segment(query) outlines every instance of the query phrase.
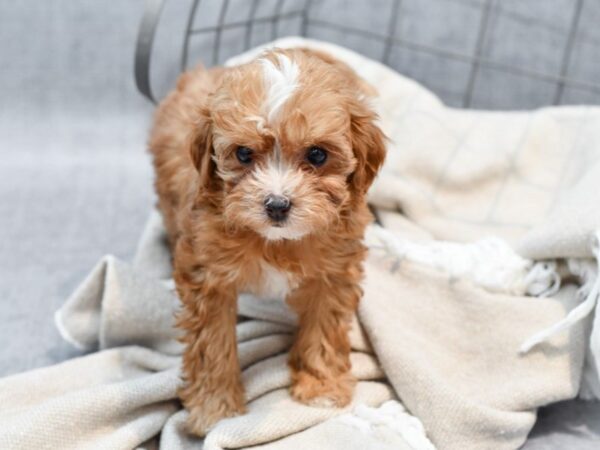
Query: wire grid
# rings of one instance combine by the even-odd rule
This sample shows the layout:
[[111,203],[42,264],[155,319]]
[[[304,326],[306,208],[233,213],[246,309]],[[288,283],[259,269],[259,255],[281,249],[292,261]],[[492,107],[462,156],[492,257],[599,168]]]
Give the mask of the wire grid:
[[[211,55],[194,55],[206,63],[218,64],[223,62],[223,34],[243,30],[243,49],[287,35],[299,35],[313,37],[323,30],[339,32],[343,37],[340,45],[351,39],[380,43],[383,47],[382,53],[367,55],[403,72],[406,67],[390,64],[392,53],[398,48],[434,58],[439,67],[443,68],[449,63],[459,63],[470,66],[467,72],[457,80],[460,86],[454,106],[473,107],[474,93],[483,69],[503,77],[514,75],[533,83],[551,84],[554,88],[552,99],[547,99],[546,104],[562,104],[567,90],[571,88],[584,95],[587,102],[592,103],[600,94],[600,83],[571,76],[570,71],[576,40],[585,37],[580,26],[586,0],[564,0],[564,14],[568,19],[568,29],[561,28],[539,17],[533,17],[505,7],[507,3],[500,0],[442,0],[446,3],[460,4],[478,11],[478,19],[473,23],[465,23],[465,28],[477,28],[476,40],[470,48],[455,49],[414,40],[397,32],[407,0],[389,0],[389,8],[374,12],[390,19],[385,27],[373,29],[337,21],[333,18],[314,15],[315,5],[327,3],[333,0],[242,0],[251,4],[245,19],[227,20],[228,13],[238,6],[239,0],[192,0],[184,36],[181,57],[181,70],[186,70],[190,64],[190,44],[197,39],[212,39]],[[540,29],[552,35],[554,39],[562,42],[551,51],[561,55],[558,70],[537,70],[521,64],[512,64],[486,54],[485,46],[491,39],[492,25],[501,15],[532,29]],[[219,9],[214,24],[196,27],[197,18],[204,15],[203,8]],[[253,40],[253,30],[259,25],[271,27],[270,37],[259,42]],[[280,24],[295,18],[300,25],[294,29],[281,29]],[[258,16],[258,6],[271,5],[270,10]],[[368,2],[347,2],[349,8],[363,6]],[[537,2],[540,8],[553,7],[547,2]],[[593,43],[600,46],[600,37]],[[150,4],[158,0],[148,0]],[[419,0],[425,4],[429,0]],[[441,85],[445,80],[438,80]]]

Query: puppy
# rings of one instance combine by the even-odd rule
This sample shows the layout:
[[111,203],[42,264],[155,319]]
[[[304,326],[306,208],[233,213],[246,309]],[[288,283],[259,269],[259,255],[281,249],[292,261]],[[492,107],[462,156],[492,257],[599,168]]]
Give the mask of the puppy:
[[375,122],[377,117],[365,102],[372,89],[344,64],[323,53],[301,49],[273,49],[246,65],[208,70],[199,68],[180,77],[176,89],[159,105],[149,143],[156,172],[156,190],[173,253],[174,277],[182,307],[177,324],[184,331],[183,386],[178,393],[189,414],[188,426],[191,432],[202,436],[217,420],[245,412],[245,402],[236,345],[237,294],[251,291],[259,296],[284,299],[298,315],[299,326],[289,358],[292,379],[291,396],[302,403],[341,407],[350,403],[355,382],[350,372],[348,327],[362,293],[360,284],[366,248],[361,241],[366,226],[372,219],[364,197],[385,157],[384,135]]

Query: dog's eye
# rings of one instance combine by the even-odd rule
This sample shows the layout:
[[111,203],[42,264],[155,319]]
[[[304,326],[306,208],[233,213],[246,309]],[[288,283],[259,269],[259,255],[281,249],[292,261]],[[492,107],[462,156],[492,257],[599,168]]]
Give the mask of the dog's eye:
[[318,167],[323,165],[327,159],[327,154],[325,150],[319,147],[314,146],[310,148],[307,153],[306,158],[311,165]]
[[236,156],[237,158],[240,162],[241,163],[245,165],[250,164],[252,161],[252,156],[253,150],[247,147],[241,146],[239,146],[236,151]]

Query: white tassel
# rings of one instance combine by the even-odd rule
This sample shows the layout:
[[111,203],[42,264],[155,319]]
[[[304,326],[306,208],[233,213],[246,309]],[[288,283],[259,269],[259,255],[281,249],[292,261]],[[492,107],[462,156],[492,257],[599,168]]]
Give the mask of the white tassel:
[[525,278],[525,284],[527,287],[527,293],[532,296],[541,297],[549,297],[557,293],[561,286],[561,279],[557,271],[557,263],[553,261],[546,262],[538,262],[533,265]]
[[390,400],[375,408],[362,404],[356,405],[352,411],[336,417],[332,421],[354,428],[359,432],[366,435],[373,435],[378,434],[378,430],[385,428],[389,432],[395,433],[403,439],[407,443],[410,448],[422,450],[435,450],[435,447],[427,437],[423,424],[419,419],[409,414],[403,406],[397,400]]
[[[591,313],[597,305],[600,294],[600,276],[598,276],[598,267],[600,264],[600,231],[596,232],[592,246],[592,250],[597,262],[595,272],[595,278],[590,275],[589,266],[570,262],[569,267],[573,272],[580,271],[580,275],[585,274],[583,286],[579,290],[578,295],[582,297],[587,296],[583,302],[571,310],[565,318],[548,328],[539,332],[528,339],[523,343],[520,349],[520,353],[526,353],[536,345],[547,340],[559,332],[566,330]],[[600,341],[599,337],[600,330],[593,330],[590,345],[591,350],[595,360],[597,368],[600,361]]]
[[569,328],[580,320],[587,316],[594,308],[596,306],[598,293],[596,289],[583,303],[572,309],[568,315],[562,320],[548,328],[532,336],[523,343],[520,349],[520,353],[526,353],[536,345],[547,340],[556,334]]
[[397,257],[430,266],[449,274],[452,279],[465,278],[490,291],[520,295],[528,294],[538,296],[553,295],[560,288],[560,280],[555,262],[541,262],[535,264],[530,260],[521,257],[507,244],[499,238],[488,238],[466,244],[443,241],[415,242],[404,239],[381,227],[375,226],[372,229],[373,233],[383,245],[387,252]]

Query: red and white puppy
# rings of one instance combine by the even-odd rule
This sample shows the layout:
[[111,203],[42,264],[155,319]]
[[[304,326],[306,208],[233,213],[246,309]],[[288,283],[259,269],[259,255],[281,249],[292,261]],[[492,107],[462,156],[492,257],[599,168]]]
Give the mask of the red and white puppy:
[[350,402],[355,381],[350,372],[348,326],[362,293],[360,286],[365,249],[362,240],[366,225],[372,220],[364,197],[385,157],[384,136],[376,124],[376,115],[365,102],[372,89],[344,64],[323,53],[302,49],[274,49],[241,66],[208,70],[200,68],[182,75],[175,90],[159,106],[150,140],[156,173],[156,188],[174,256],[174,277],[183,308],[177,319],[186,347],[183,357],[184,384],[178,393],[189,414],[189,430],[201,436],[219,419],[244,412],[245,405],[235,334],[238,293],[249,291],[265,297],[282,297],[298,315],[299,325],[289,360],[292,378],[291,395],[300,402],[319,405],[344,406]]

